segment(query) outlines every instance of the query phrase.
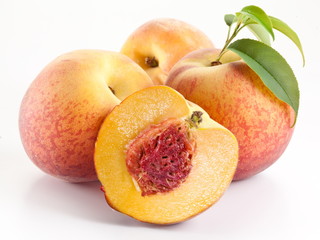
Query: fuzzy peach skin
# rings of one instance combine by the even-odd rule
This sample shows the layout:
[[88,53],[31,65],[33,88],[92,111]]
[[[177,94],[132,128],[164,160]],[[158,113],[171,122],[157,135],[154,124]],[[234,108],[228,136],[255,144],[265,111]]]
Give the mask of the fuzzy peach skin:
[[239,161],[234,180],[239,180],[247,178],[256,174],[267,168],[277,160],[285,150],[295,129],[291,127],[294,122],[294,110],[287,104],[278,99],[263,83],[256,73],[252,70],[235,54],[231,52],[227,52],[221,60],[222,65],[211,66],[211,63],[216,60],[220,50],[216,49],[206,49],[193,52],[186,56],[174,66],[170,73],[166,84],[177,90],[181,93],[189,100],[197,104],[205,110],[210,116],[210,117],[230,130],[237,138],[239,145]]
[[[122,53],[128,56],[140,65],[149,75],[155,84],[164,84],[165,81],[170,70],[176,62],[188,53],[195,50],[214,47],[211,41],[205,34],[195,27],[185,22],[170,18],[160,18],[158,19],[154,19],[147,22],[138,28],[128,37],[121,50]],[[156,67],[146,63],[146,59],[154,59],[157,63]]]
[[43,171],[58,178],[71,182],[83,182],[97,180],[93,159],[95,142],[101,123],[109,112],[127,96],[138,90],[152,85],[151,79],[137,64],[127,57],[119,53],[99,50],[78,50],[60,56],[47,65],[31,84],[22,101],[20,111],[19,124],[21,139],[26,152],[30,159]]

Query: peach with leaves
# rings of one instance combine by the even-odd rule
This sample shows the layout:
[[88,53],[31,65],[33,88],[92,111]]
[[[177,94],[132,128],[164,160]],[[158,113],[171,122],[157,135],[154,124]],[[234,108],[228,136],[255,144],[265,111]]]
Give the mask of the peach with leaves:
[[[290,141],[298,114],[300,94],[296,78],[290,66],[280,54],[270,46],[270,37],[274,38],[274,28],[290,38],[298,47],[304,59],[301,43],[296,33],[286,24],[277,18],[268,16],[262,9],[256,6],[247,6],[234,15],[230,14],[225,15],[225,21],[229,29],[227,39],[222,49],[207,49],[195,51],[182,58],[170,71],[166,84],[183,94],[186,98],[202,107],[211,117],[234,133],[239,143],[239,161],[234,180],[241,180],[257,174],[270,166],[282,155]],[[243,27],[248,27],[257,36],[259,40],[247,39],[234,40]]]

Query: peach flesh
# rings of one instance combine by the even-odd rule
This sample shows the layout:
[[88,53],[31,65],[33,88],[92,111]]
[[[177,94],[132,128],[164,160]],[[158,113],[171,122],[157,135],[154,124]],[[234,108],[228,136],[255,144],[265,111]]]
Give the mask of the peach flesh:
[[[116,210],[143,222],[158,224],[171,224],[184,221],[193,217],[207,209],[219,200],[231,182],[238,160],[238,145],[235,137],[225,128],[212,120],[204,110],[192,103],[187,101],[175,90],[166,86],[154,86],[134,93],[120,103],[106,118],[100,129],[95,150],[95,164],[98,176],[105,192],[105,197],[109,205]],[[129,143],[152,124],[158,124],[169,119],[185,120],[190,126],[190,133],[195,137],[196,145],[196,151],[192,158],[192,168],[185,181],[178,187],[171,191],[146,196],[142,196],[140,190],[128,170],[126,163],[126,153]],[[189,120],[196,123],[194,128]]]

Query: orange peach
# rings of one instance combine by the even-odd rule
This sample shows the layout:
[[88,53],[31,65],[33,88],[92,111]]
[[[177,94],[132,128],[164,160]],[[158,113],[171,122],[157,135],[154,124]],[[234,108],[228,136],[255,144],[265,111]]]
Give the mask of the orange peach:
[[173,65],[181,58],[188,53],[194,50],[213,47],[211,40],[201,31],[188,23],[179,20],[168,18],[162,18],[149,21],[138,28],[130,35],[124,44],[121,51],[124,54],[128,56],[140,65],[149,75],[155,84],[164,84],[168,74]]
[[207,111],[211,118],[218,122],[230,130],[237,137],[239,144],[239,163],[233,180],[238,180],[250,177],[266,169],[280,157],[286,148],[290,140],[294,130],[292,127],[295,118],[293,109],[287,104],[278,99],[263,83],[256,73],[252,70],[235,54],[231,52],[227,52],[221,59],[221,64],[213,64],[221,50],[216,49],[206,49],[193,52],[186,56],[174,66],[170,73],[166,84],[172,87],[184,95],[185,98],[197,104]]
[[21,103],[19,125],[22,142],[29,157],[43,171],[51,175],[70,182],[83,182],[97,180],[93,161],[94,147],[99,128],[103,120],[109,112],[127,96],[138,90],[152,85],[151,79],[137,64],[127,57],[119,53],[97,50],[78,50],[63,55],[57,58],[48,65],[44,69],[31,84]]
[[211,119],[205,111],[198,106],[185,100],[182,95],[173,89],[166,86],[154,86],[139,91],[131,95],[112,110],[103,123],[99,132],[95,150],[95,167],[108,203],[114,209],[143,222],[159,224],[171,224],[186,220],[202,212],[220,199],[232,180],[238,161],[238,148],[237,141],[232,133]]

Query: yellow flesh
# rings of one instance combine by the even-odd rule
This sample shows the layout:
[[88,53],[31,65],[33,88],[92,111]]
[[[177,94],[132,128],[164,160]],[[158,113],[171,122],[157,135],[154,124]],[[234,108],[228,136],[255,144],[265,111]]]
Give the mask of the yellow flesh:
[[204,115],[205,120],[198,129],[192,129],[195,135],[197,143],[196,154],[192,161],[193,167],[186,181],[178,188],[170,192],[142,197],[126,167],[125,156],[126,145],[144,129],[151,124],[155,124],[169,118],[189,118],[194,108],[200,108],[196,106],[190,106],[180,94],[168,87],[158,86],[146,89],[133,94],[113,110],[106,119],[101,127],[96,145],[95,158],[95,164],[98,177],[104,187],[107,200],[110,205],[117,210],[142,221],[161,224],[175,223],[189,218],[206,209],[219,199],[230,183],[236,167],[238,150],[236,138],[227,130]]

